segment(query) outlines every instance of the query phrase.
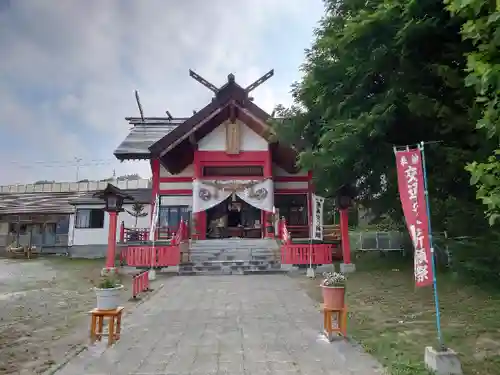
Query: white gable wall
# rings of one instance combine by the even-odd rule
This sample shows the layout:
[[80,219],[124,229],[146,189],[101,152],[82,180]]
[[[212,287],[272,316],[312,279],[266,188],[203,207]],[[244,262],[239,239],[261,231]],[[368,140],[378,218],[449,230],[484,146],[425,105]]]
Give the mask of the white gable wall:
[[309,172],[305,171],[299,171],[298,173],[292,174],[289,173],[275,164],[273,162],[272,169],[273,176],[307,176]]
[[172,174],[166,169],[161,165],[160,166],[160,177],[192,177],[194,174],[193,164],[189,164],[184,170],[177,174]]
[[[209,134],[207,135],[198,142],[198,149],[201,151],[226,151],[226,122],[220,125]],[[240,125],[241,143],[240,151],[268,151],[268,142],[242,122],[238,121]]]

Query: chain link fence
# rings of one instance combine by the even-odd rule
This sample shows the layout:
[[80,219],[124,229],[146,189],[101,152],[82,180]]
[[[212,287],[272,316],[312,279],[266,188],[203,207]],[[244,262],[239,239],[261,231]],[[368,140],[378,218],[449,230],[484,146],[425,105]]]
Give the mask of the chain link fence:
[[[409,236],[407,232],[397,231],[352,231],[350,234],[351,248],[355,251],[374,251],[387,252],[398,251],[405,255],[411,255],[413,252],[413,247]],[[472,247],[474,243],[474,238],[467,236],[459,236],[455,237],[449,236],[447,232],[433,232],[433,246],[437,263],[450,269],[453,265],[453,253],[457,248]]]
[[408,239],[405,233],[397,231],[360,231],[358,232],[350,232],[350,236],[351,248],[355,251],[379,251],[383,252],[394,251],[399,251],[403,253],[407,250],[407,245]]

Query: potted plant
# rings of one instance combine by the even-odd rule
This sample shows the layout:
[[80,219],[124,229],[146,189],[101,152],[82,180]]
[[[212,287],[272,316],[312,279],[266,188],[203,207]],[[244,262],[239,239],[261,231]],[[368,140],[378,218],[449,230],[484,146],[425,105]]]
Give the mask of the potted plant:
[[94,289],[96,293],[97,301],[97,309],[102,310],[114,310],[119,306],[120,302],[120,293],[123,288],[123,286],[117,276],[113,275],[107,275],[102,277],[99,282]]
[[323,272],[324,279],[322,283],[321,283],[323,299],[324,303],[324,307],[328,308],[337,309],[344,308],[345,304],[345,292],[346,278],[344,274],[336,272]]

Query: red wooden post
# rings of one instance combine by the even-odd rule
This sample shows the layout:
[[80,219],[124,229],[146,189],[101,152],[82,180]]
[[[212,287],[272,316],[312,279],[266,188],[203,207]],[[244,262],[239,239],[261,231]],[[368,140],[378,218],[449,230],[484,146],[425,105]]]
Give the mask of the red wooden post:
[[115,260],[116,242],[117,222],[118,216],[117,212],[109,212],[109,222],[108,245],[106,263],[106,268],[115,268]]
[[125,241],[124,242],[125,236],[125,228],[124,221],[122,221],[120,225],[120,235],[119,240],[120,238],[120,243],[124,243]]
[[348,209],[340,209],[340,224],[341,238],[341,242],[343,253],[343,264],[351,264],[351,252],[349,235],[348,220]]

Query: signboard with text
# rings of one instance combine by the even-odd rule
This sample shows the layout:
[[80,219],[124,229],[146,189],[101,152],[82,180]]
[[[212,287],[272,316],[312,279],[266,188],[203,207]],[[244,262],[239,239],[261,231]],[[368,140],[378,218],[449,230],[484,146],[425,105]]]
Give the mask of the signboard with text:
[[395,151],[396,158],[399,194],[408,230],[414,246],[414,274],[416,286],[421,287],[429,286],[433,283],[432,264],[432,255],[430,247],[429,230],[424,185],[424,181],[421,150],[417,149],[403,151]]
[[323,214],[324,198],[316,195],[312,194],[312,216],[311,239],[314,240],[323,240]]

